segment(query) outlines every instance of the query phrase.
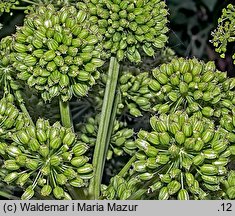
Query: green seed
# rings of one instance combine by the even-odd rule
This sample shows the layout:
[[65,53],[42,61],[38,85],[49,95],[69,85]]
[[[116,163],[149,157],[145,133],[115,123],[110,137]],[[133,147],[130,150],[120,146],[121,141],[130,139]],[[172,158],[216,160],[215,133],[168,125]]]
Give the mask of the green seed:
[[169,192],[167,187],[162,187],[160,190],[158,197],[159,200],[168,200],[170,196]]
[[78,168],[77,171],[79,174],[86,174],[92,172],[93,168],[91,164],[86,163],[86,164],[81,167]]
[[22,194],[21,199],[23,200],[27,200],[31,199],[34,195],[34,191],[33,186],[28,186],[30,187],[26,188],[25,192]]
[[8,184],[12,183],[14,181],[18,178],[19,174],[18,172],[11,172],[10,174],[6,175],[6,176],[3,181],[4,181]]
[[84,165],[88,162],[89,158],[85,156],[76,156],[78,157],[74,157],[71,161],[71,164],[76,167],[80,167]]
[[206,175],[213,176],[218,174],[218,168],[216,166],[209,164],[204,164],[200,169],[202,173]]
[[53,193],[56,199],[62,199],[64,196],[64,192],[63,188],[62,188],[58,186],[57,186],[53,189]]
[[51,194],[52,190],[51,186],[49,185],[44,185],[42,189],[41,190],[41,195],[44,196],[49,196]]
[[181,186],[181,185],[178,181],[174,180],[167,185],[169,195],[172,195],[176,193],[180,190]]
[[187,191],[188,190],[182,189],[178,192],[177,199],[180,200],[189,200],[189,195]]
[[28,180],[30,176],[30,174],[28,173],[25,173],[21,174],[17,180],[16,184],[22,187],[23,187]]

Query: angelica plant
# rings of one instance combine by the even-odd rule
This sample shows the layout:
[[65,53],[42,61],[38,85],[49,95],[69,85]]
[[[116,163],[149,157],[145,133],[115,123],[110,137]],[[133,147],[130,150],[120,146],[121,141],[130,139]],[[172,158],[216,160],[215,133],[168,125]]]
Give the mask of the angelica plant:
[[[22,26],[17,26],[15,33],[2,39],[0,43],[0,73],[1,77],[0,124],[0,184],[5,186],[0,192],[1,196],[11,199],[15,198],[13,188],[21,192],[21,199],[130,199],[157,199],[161,200],[174,199],[182,200],[215,199],[234,199],[234,172],[229,164],[234,161],[235,149],[235,109],[234,78],[229,78],[226,73],[218,70],[212,60],[206,63],[195,58],[187,59],[177,57],[172,49],[166,47],[168,30],[167,7],[164,0],[137,0],[123,1],[117,0],[47,1],[24,0],[27,9]],[[221,37],[213,41],[219,46]],[[229,14],[233,12],[232,6],[228,6]],[[221,42],[223,53],[225,42]],[[111,167],[110,163],[116,164],[116,168]],[[110,173],[106,172],[108,168],[113,170]]]

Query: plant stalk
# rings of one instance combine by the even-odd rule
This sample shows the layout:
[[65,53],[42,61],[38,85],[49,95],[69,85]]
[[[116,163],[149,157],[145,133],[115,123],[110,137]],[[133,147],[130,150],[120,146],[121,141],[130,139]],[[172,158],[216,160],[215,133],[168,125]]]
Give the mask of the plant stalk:
[[74,129],[73,128],[73,124],[72,122],[70,110],[69,103],[68,101],[65,102],[64,103],[60,97],[59,102],[60,110],[62,125],[65,127]]
[[15,93],[15,91],[13,92],[15,97],[17,100],[19,104],[21,110],[28,118],[30,122],[30,124],[34,126],[34,123],[26,107],[22,98],[22,94],[20,90],[16,91]]
[[136,155],[133,155],[130,159],[125,165],[122,169],[118,174],[118,176],[123,177],[130,168],[132,165],[132,164],[136,159]]
[[104,157],[106,158],[103,161],[103,168],[101,169],[104,169],[105,163],[107,156],[107,154],[111,138],[113,130],[112,129],[114,128],[114,124],[116,117],[117,110],[118,104],[121,99],[121,94],[119,90],[116,97],[115,97],[113,106],[112,113],[110,119],[110,123],[108,132],[107,137],[105,153]]
[[89,194],[91,199],[93,199],[98,200],[100,193],[100,189],[103,172],[104,162],[106,159],[105,153],[109,142],[107,139],[108,134],[110,129],[109,126],[110,126],[110,122],[113,106],[116,89],[118,79],[119,71],[119,64],[116,58],[115,57],[111,57],[110,62],[107,81],[106,86],[104,98],[102,107],[101,116],[98,132],[94,153],[93,160],[94,176],[91,180],[89,188]]

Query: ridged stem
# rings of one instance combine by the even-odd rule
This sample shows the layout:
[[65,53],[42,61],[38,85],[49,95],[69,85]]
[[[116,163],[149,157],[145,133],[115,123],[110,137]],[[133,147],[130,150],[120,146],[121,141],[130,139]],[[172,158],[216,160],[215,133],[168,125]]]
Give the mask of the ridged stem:
[[105,160],[103,160],[103,168],[104,170],[105,162],[107,157],[107,153],[108,151],[109,145],[111,138],[113,130],[112,129],[114,128],[114,124],[116,117],[117,110],[118,104],[121,98],[121,94],[119,90],[118,91],[117,96],[115,97],[113,106],[112,113],[110,119],[109,129],[108,132],[106,141],[107,143],[106,142],[105,156],[104,154]]
[[61,121],[63,126],[68,128],[72,128],[73,130],[73,124],[72,122],[70,110],[69,103],[68,101],[65,102],[64,103],[60,97],[59,101],[60,113],[61,117]]
[[130,159],[125,165],[122,169],[118,174],[118,176],[123,177],[125,175],[132,165],[132,164],[136,159],[136,155],[133,155]]
[[115,95],[118,78],[119,72],[119,64],[116,58],[115,57],[111,57],[110,62],[107,81],[106,86],[104,98],[102,107],[101,116],[98,132],[93,158],[94,177],[91,180],[89,188],[89,194],[91,199],[95,199],[95,200],[99,199],[100,193],[100,189],[103,172],[104,162],[106,159],[105,153],[109,142],[107,139],[109,131],[110,122],[113,106]]

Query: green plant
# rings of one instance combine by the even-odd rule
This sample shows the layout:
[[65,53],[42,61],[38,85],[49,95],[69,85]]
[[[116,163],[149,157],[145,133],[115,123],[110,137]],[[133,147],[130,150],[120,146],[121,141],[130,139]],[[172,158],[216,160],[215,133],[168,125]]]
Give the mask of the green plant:
[[[235,10],[234,5],[230,4],[226,7],[228,8],[224,8],[222,12],[222,16],[218,19],[218,26],[216,30],[212,33],[213,38],[211,41],[216,48],[215,51],[219,53],[220,55],[220,57],[225,58],[225,52],[226,52],[228,47],[228,43],[231,43],[235,41],[235,37],[234,39],[235,34],[234,30],[235,14]],[[235,59],[235,54],[233,54],[232,58]]]
[[174,51],[166,46],[168,26],[166,1],[160,0],[137,1],[103,0],[63,1],[23,1],[9,3],[6,13],[12,10],[26,10],[23,25],[17,28],[15,34],[3,38],[0,43],[0,70],[1,78],[0,123],[0,184],[5,186],[0,192],[0,196],[10,199],[16,199],[16,191],[21,193],[21,199],[143,199],[234,199],[234,174],[229,165],[234,161],[235,149],[235,109],[234,78],[228,78],[227,74],[218,70],[212,61],[205,63],[194,58],[186,59],[176,57]]

